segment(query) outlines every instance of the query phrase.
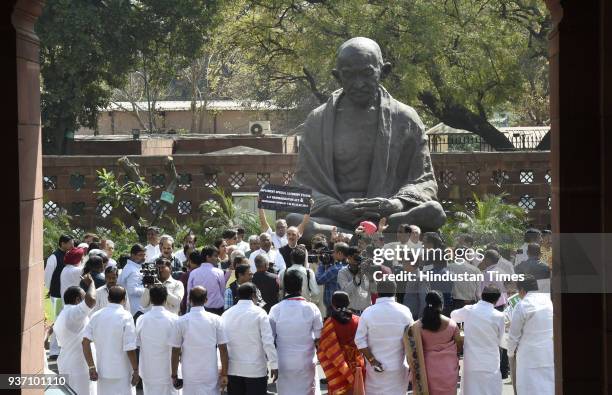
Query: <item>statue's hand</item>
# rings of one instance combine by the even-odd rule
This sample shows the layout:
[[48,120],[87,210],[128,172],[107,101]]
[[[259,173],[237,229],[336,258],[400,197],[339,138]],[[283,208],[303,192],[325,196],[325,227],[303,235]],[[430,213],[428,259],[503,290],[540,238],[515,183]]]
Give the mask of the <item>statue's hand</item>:
[[355,208],[357,207],[357,203],[352,199],[343,203],[330,206],[329,209],[329,216],[334,219],[344,223],[354,224],[357,220],[357,223],[359,219],[354,212]]
[[376,213],[378,217],[387,217],[393,214],[401,212],[403,210],[403,206],[402,202],[398,199],[376,198],[372,198],[368,199],[364,199],[359,201],[357,206],[354,211],[358,213]]

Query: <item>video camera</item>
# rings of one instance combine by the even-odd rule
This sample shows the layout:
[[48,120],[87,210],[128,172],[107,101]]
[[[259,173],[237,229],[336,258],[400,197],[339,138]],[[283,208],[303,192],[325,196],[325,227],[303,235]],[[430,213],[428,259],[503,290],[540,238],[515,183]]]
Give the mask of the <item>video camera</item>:
[[140,271],[143,276],[142,280],[142,284],[146,286],[155,284],[155,283],[159,282],[158,275],[158,269],[154,263],[143,263]]
[[333,251],[326,246],[321,246],[318,248],[313,249],[313,253],[308,255],[308,263],[314,263],[321,262],[325,266],[333,264],[334,260],[333,255]]

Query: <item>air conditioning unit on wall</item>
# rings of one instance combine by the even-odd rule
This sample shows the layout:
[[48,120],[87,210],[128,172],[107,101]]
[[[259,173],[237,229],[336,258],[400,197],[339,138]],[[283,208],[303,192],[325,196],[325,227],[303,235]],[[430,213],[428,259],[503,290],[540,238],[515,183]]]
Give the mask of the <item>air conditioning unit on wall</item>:
[[257,136],[258,136],[271,133],[270,121],[256,121],[252,122],[249,122],[249,130],[250,134]]

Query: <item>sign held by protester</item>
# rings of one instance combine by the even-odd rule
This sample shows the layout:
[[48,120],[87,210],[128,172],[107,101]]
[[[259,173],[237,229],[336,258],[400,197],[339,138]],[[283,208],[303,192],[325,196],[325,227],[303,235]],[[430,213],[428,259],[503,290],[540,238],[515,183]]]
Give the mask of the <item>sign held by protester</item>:
[[259,192],[259,197],[258,208],[260,208],[277,211],[284,211],[293,213],[310,214],[310,204],[312,193],[311,189],[280,185],[268,184],[262,187]]

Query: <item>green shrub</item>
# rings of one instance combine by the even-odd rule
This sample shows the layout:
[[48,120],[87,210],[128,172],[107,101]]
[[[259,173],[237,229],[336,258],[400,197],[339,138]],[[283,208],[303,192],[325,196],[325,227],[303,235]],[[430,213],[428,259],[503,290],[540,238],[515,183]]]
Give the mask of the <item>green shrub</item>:
[[475,206],[475,211],[465,210],[465,207],[457,205],[451,211],[446,224],[439,230],[447,243],[455,241],[460,234],[470,234],[474,239],[475,247],[484,247],[490,243],[496,243],[503,249],[513,249],[522,242],[528,219],[525,210],[516,205],[506,203],[502,200],[508,195],[502,194],[498,195],[484,195],[482,199],[474,194]]

